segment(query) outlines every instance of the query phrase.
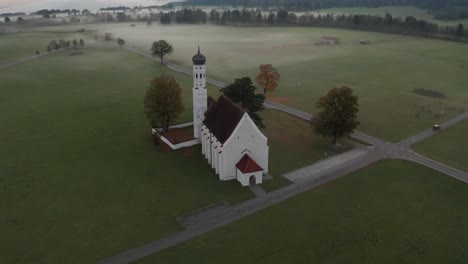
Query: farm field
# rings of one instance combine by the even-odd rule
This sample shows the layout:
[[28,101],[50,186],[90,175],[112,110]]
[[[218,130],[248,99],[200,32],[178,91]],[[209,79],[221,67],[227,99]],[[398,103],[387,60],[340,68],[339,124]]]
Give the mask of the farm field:
[[[403,36],[346,30],[319,28],[258,28],[182,25],[161,26],[157,24],[150,28],[140,24],[133,28],[126,24],[95,26],[102,32],[112,32],[117,37],[121,37],[127,40],[128,45],[148,51],[153,40],[165,39],[174,44],[174,53],[166,58],[169,61],[191,67],[190,57],[196,52],[197,41],[200,40],[201,50],[207,57],[207,65],[208,77],[221,80],[228,83],[241,76],[255,77],[260,63],[272,63],[281,73],[281,82],[277,91],[269,94],[270,99],[313,113],[317,111],[314,103],[332,87],[347,85],[354,89],[360,100],[360,112],[359,116],[361,123],[359,130],[389,141],[399,141],[457,114],[462,110],[468,108],[468,93],[463,85],[468,82],[468,56],[459,56],[468,53],[468,45],[459,43]],[[321,36],[335,36],[341,39],[341,45],[331,46],[314,46]],[[416,94],[412,92],[417,89],[426,89],[438,91],[445,95],[447,99],[437,99]],[[361,39],[371,40],[371,45],[358,44]]]
[[401,161],[381,161],[350,175],[271,207],[224,227],[136,262],[140,264],[165,263],[186,263],[187,259],[197,263],[331,263],[463,263],[468,253],[466,242],[468,238],[468,214],[465,209],[468,205],[468,191],[465,184],[437,172],[413,163]]
[[[84,48],[82,55],[72,55],[71,51],[60,52],[28,63],[0,70],[2,89],[0,100],[1,145],[0,152],[0,198],[0,212],[0,231],[2,235],[0,263],[28,263],[39,260],[46,263],[90,263],[181,230],[174,217],[221,200],[234,204],[253,197],[249,189],[241,187],[237,181],[220,182],[201,154],[199,147],[173,152],[152,145],[148,125],[143,110],[143,96],[150,79],[162,73],[173,74],[184,89],[183,98],[185,110],[178,122],[191,120],[192,96],[191,92],[192,80],[189,76],[171,71],[157,63],[120,49],[101,44],[91,44]],[[268,110],[263,113],[268,128],[264,131],[270,139],[271,172],[275,178],[265,183],[265,190],[273,190],[289,183],[280,174],[311,163],[321,158],[330,140],[315,136],[309,123],[279,112]],[[218,96],[217,89],[209,85],[209,95]],[[277,128],[291,126],[288,135]],[[289,138],[292,132],[295,136],[294,141]]]
[[441,130],[438,135],[417,144],[412,148],[417,152],[433,159],[467,172],[468,172],[468,148],[465,143],[464,140],[468,134],[468,120],[449,128]]

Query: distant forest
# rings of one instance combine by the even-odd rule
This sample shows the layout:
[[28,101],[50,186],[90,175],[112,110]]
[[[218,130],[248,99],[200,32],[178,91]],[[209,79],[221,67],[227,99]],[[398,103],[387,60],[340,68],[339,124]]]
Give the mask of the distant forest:
[[290,10],[311,10],[327,8],[342,7],[372,7],[406,5],[416,6],[428,9],[438,10],[464,6],[468,6],[468,0],[187,0],[183,5],[210,5],[221,6],[223,5],[249,7],[262,7],[266,8],[271,7],[281,7]]
[[194,24],[210,22],[214,24],[225,25],[247,26],[252,25],[259,26],[257,25],[270,26],[274,25],[281,26],[297,26],[328,27],[354,29],[426,37],[467,42],[468,33],[465,29],[463,24],[460,24],[456,27],[443,26],[423,20],[419,20],[410,16],[403,19],[387,14],[383,17],[379,16],[365,15],[318,15],[308,14],[300,15],[281,9],[276,12],[262,12],[258,9],[226,10],[222,11],[212,10],[208,13],[200,9],[184,9],[163,13],[162,11],[157,15],[161,24],[183,23]]

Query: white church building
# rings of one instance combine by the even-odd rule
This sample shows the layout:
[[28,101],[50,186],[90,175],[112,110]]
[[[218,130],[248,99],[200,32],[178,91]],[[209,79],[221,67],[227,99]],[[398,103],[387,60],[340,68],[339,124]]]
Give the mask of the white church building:
[[268,140],[258,128],[248,114],[236,104],[226,97],[222,95],[217,100],[207,96],[205,63],[207,58],[200,53],[200,49],[198,47],[198,53],[192,57],[193,65],[193,115],[194,137],[198,142],[202,144],[202,153],[221,180],[237,180],[244,186],[251,184],[258,184],[262,183],[263,175],[268,173],[268,163],[269,153]]

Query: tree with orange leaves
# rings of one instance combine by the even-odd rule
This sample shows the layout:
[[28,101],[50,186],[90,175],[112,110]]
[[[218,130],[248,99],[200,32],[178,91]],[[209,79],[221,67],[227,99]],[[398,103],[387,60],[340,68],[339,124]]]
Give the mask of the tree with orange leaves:
[[264,94],[265,96],[267,91],[271,91],[275,90],[278,85],[280,80],[280,76],[276,68],[273,68],[271,64],[263,64],[259,66],[259,71],[260,71],[256,79],[257,84],[263,88]]
[[152,80],[150,88],[146,92],[144,99],[144,108],[148,119],[153,127],[161,126],[165,132],[168,130],[170,125],[179,115],[183,111],[182,96],[182,89],[174,77],[164,74],[159,77]]

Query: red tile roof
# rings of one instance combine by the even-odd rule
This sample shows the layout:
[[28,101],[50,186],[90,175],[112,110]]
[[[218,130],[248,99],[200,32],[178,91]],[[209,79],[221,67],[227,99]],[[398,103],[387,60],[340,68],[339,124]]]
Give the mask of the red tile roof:
[[245,154],[236,165],[237,168],[243,173],[250,173],[254,172],[263,171],[263,169],[252,159],[251,159],[249,155]]
[[208,109],[205,114],[205,118],[203,122],[205,125],[216,138],[218,140],[223,144],[231,135],[234,130],[235,129],[245,113],[242,109],[226,97],[222,95],[216,101],[208,99],[209,104]]

